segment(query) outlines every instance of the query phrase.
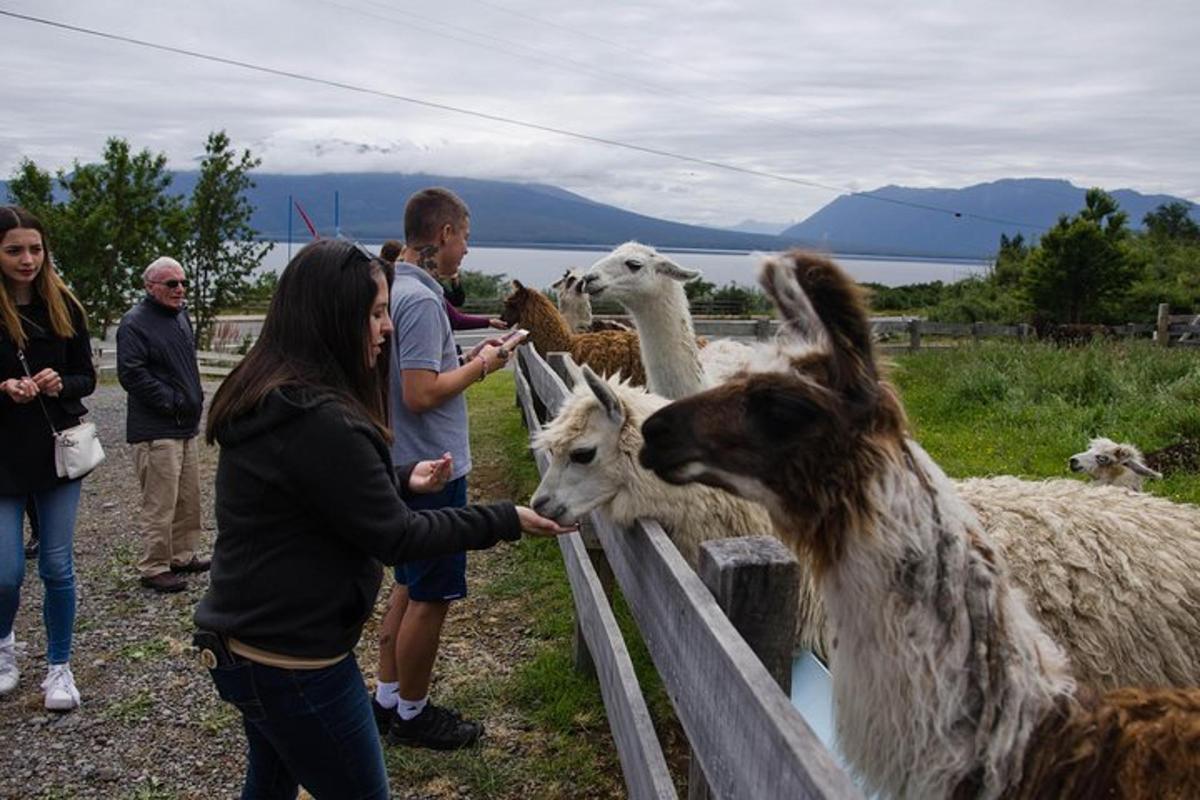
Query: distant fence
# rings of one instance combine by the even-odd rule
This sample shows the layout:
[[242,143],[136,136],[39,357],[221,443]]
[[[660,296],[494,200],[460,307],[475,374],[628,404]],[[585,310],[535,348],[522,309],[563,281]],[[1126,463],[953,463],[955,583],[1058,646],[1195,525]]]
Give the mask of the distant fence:
[[[629,530],[620,529],[600,513],[592,513],[581,532],[558,538],[575,602],[577,623],[576,666],[597,676],[630,798],[673,798],[677,796],[609,600],[614,583],[621,588],[691,746],[692,760],[688,798],[859,798],[863,796],[791,705],[788,695],[794,642],[798,564],[773,536],[722,539],[702,543],[698,576],[685,562],[658,523],[641,519]],[[515,375],[517,402],[532,437],[553,416],[568,396],[569,356],[557,352],[544,361],[532,347],[520,348]],[[535,454],[540,472],[547,466],[544,454]]]
[[[1008,338],[1024,343],[1036,338],[1033,327],[1027,324],[1005,325],[986,323],[943,323],[914,318],[890,317],[872,317],[872,327],[882,352],[913,351],[925,348],[942,349],[966,341],[977,342],[985,338]],[[1200,347],[1200,315],[1171,315],[1167,304],[1161,304],[1156,323],[1129,323],[1117,325],[1056,326],[1062,336],[1052,335],[1048,338],[1074,342],[1089,338],[1131,339],[1149,337],[1162,346]],[[241,357],[233,349],[243,350],[256,339],[265,315],[220,315],[215,320],[222,334],[211,350],[197,353],[202,376],[222,378]],[[775,336],[780,325],[777,320],[763,317],[750,319],[693,318],[696,334],[712,338],[729,338],[747,341],[767,341]],[[93,361],[100,374],[116,370],[116,352],[111,345],[93,339]],[[457,332],[456,337],[461,346],[468,347],[495,332],[487,330]],[[629,322],[629,317],[617,315],[609,318]]]

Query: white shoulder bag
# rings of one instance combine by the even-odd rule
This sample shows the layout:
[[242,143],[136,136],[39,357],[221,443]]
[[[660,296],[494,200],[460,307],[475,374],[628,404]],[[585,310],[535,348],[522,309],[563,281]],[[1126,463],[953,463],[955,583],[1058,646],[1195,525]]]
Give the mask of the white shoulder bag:
[[[105,455],[93,422],[84,422],[61,431],[56,430],[43,401],[39,394],[38,398],[54,439],[54,446],[56,474],[61,478],[75,479],[83,477],[105,460]],[[32,376],[23,352],[18,349],[18,357],[27,376],[32,380]]]

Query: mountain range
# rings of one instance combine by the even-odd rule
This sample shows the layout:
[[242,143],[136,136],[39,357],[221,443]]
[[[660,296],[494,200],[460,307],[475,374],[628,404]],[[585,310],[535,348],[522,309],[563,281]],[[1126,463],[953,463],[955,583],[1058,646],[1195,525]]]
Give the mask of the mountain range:
[[[995,255],[1001,234],[1023,234],[1026,240],[1035,240],[1063,214],[1072,215],[1084,208],[1087,189],[1062,180],[1032,179],[1006,179],[959,189],[931,189],[888,186],[869,192],[839,197],[809,217],[779,234],[782,239],[804,241],[834,252],[878,252],[880,248],[892,253],[985,258]],[[1145,195],[1129,189],[1109,190],[1135,229],[1141,229],[1144,216],[1159,206],[1181,200],[1167,195]],[[1200,222],[1197,206],[1191,205],[1191,215]]]
[[[336,173],[305,175],[256,173],[248,197],[256,209],[251,223],[265,239],[286,239],[292,200],[304,208],[322,235],[333,235],[336,192],[341,232],[350,237],[374,242],[403,237],[403,206],[410,193],[431,185],[446,186],[462,196],[472,210],[472,243],[478,246],[611,246],[632,238],[661,247],[730,250],[776,250],[799,244],[833,252],[922,257],[992,258],[1002,235],[1022,234],[1032,241],[1060,217],[1083,209],[1086,190],[1059,179],[1006,179],[959,189],[929,189],[888,186],[868,192],[840,196],[804,220],[775,234],[783,226],[749,220],[727,229],[696,226],[655,218],[600,203],[554,186],[422,174]],[[1147,212],[1179,198],[1120,189],[1110,190],[1136,229]],[[171,190],[186,195],[195,187],[197,172],[175,172]],[[298,215],[292,214],[292,239],[303,242],[310,235]],[[1192,204],[1192,216],[1200,221],[1196,206]],[[7,197],[7,185],[0,181],[0,190]]]

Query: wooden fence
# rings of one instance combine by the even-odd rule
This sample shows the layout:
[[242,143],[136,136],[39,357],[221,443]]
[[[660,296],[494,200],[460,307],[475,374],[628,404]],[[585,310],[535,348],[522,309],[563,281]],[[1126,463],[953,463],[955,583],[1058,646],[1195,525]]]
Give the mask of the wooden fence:
[[[790,703],[788,692],[794,644],[796,561],[776,539],[765,536],[703,542],[698,575],[685,563],[658,523],[641,519],[629,530],[616,528],[604,515],[592,513],[580,533],[558,538],[574,598],[577,622],[576,667],[596,674],[630,798],[673,798],[677,796],[609,601],[614,581],[624,595],[693,751],[688,798],[855,798],[863,796]],[[556,412],[569,394],[566,354],[550,354],[550,364],[531,347],[520,348],[515,374],[517,402],[532,437]],[[535,454],[540,472],[546,468],[545,455]]]

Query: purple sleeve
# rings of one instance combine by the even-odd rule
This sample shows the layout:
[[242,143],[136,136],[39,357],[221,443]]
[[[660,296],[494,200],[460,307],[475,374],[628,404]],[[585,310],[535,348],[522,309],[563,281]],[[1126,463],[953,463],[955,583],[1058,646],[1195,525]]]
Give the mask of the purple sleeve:
[[451,328],[455,330],[465,330],[485,328],[489,326],[489,317],[483,316],[466,314],[460,311],[451,304],[449,300],[445,300],[445,305]]

